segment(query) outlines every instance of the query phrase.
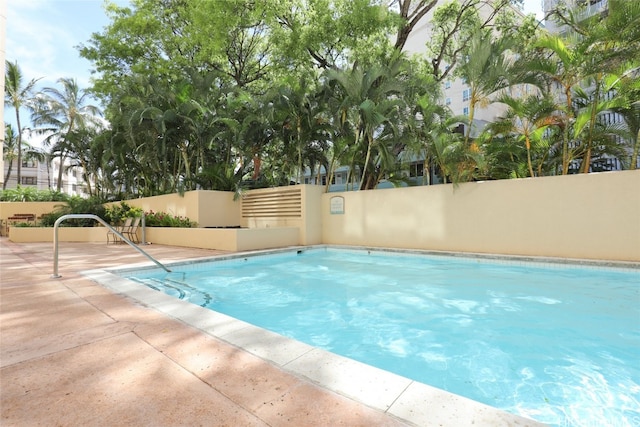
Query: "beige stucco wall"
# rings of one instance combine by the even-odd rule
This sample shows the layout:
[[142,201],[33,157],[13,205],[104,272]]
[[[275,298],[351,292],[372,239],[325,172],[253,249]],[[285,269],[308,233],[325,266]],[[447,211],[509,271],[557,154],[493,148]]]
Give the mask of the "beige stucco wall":
[[[250,229],[222,229],[146,228],[146,240],[153,243],[234,251],[317,244],[336,244],[518,255],[628,261],[640,262],[640,170],[617,172],[471,183],[456,186],[448,185],[323,194],[321,186],[302,186],[301,213],[293,218],[254,218]],[[236,226],[241,220],[241,203],[233,200],[233,193],[199,191],[186,193],[184,197],[170,195],[127,201],[132,205],[188,217],[202,226]],[[52,211],[58,203],[15,203],[1,202],[0,219],[16,213],[33,213],[37,215]],[[16,229],[15,241],[50,241],[52,229],[40,237],[25,237],[30,231]],[[344,214],[331,214],[331,200],[341,196],[344,200]],[[101,231],[98,237],[91,235],[88,241],[102,241],[106,231]]]
[[152,243],[175,246],[190,247],[231,251],[239,251],[275,248],[299,245],[299,229],[294,227],[286,228],[244,229],[213,229],[148,227],[146,231],[146,240]]
[[322,244],[322,196],[324,192],[324,186],[308,185],[303,185],[303,220],[300,229],[300,244],[307,245]]
[[251,190],[248,193],[265,195],[274,194],[277,199],[277,193],[283,190],[289,190],[294,189],[300,191],[300,216],[284,216],[280,217],[274,214],[273,216],[251,217],[241,217],[241,226],[253,229],[280,228],[294,227],[300,229],[299,244],[304,245],[312,245],[322,243],[322,230],[321,197],[324,190],[324,186],[309,185],[298,185],[294,187],[288,187],[270,188]]
[[5,221],[10,217],[16,214],[34,214],[37,218],[43,214],[59,210],[60,207],[66,206],[66,203],[58,201],[59,202],[0,202],[0,219]]
[[[456,187],[449,185],[343,193],[330,193],[322,195],[323,243],[469,252],[611,260],[640,261],[640,171],[617,172],[470,183],[462,184]],[[345,211],[343,215],[330,213],[330,199],[336,196],[344,197]]]
[[199,227],[224,226],[240,226],[240,201],[233,201],[233,193],[229,192],[202,190],[186,192],[183,196],[176,194],[172,194],[127,200],[126,203],[131,206],[140,207],[145,211],[164,212],[176,216],[186,217],[197,223]]

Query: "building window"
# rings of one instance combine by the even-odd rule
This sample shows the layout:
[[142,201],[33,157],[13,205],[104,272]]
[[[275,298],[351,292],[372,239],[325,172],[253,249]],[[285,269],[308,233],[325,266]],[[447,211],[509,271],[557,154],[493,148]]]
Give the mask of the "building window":
[[424,174],[424,163],[422,162],[417,162],[419,163],[414,163],[410,164],[409,173],[410,177],[422,177]]
[[463,101],[469,101],[471,98],[471,89],[469,88],[470,89],[465,89],[463,92]]
[[36,166],[35,161],[33,160],[23,160],[22,163],[22,167],[32,168]]
[[447,80],[444,85],[445,89],[447,89],[451,88],[451,81]]
[[21,177],[21,184],[24,185],[37,185],[37,178],[35,177],[31,177],[27,176],[25,177]]
[[469,114],[469,107],[464,107],[463,110],[463,114],[464,116],[468,116]]
[[445,103],[447,106],[451,104],[452,101],[450,97],[447,97],[445,101]]

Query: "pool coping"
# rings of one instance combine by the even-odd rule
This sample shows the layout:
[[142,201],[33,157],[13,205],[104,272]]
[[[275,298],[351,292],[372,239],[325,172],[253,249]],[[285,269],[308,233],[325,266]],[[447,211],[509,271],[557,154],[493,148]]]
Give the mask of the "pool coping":
[[[158,268],[154,265],[146,262],[125,267],[83,271],[83,275],[105,287],[196,328],[202,332],[253,354],[291,374],[307,379],[319,386],[391,415],[403,421],[417,425],[517,425],[540,426],[544,424],[401,376],[312,346],[253,325],[226,315],[170,296],[115,274],[134,270]],[[513,262],[541,263],[547,265],[568,264],[584,266],[640,269],[640,263],[564,259],[429,251],[330,245],[312,245],[233,253],[178,261],[167,263],[169,267],[203,262],[323,248],[334,248],[428,255],[440,255]]]

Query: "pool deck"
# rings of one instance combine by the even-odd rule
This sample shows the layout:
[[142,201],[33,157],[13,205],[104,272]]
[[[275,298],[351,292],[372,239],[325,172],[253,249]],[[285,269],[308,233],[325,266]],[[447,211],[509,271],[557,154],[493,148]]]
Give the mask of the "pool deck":
[[[0,422],[1,426],[74,425],[196,426],[395,426],[412,425],[537,426],[536,422],[509,414],[406,380],[379,383],[374,371],[360,371],[361,385],[353,387],[352,380],[339,377],[360,370],[359,365],[290,340],[275,342],[272,333],[262,349],[256,342],[251,328],[232,331],[220,338],[203,326],[185,322],[184,317],[167,314],[170,309],[190,312],[186,302],[168,303],[170,297],[158,294],[157,304],[148,304],[97,284],[81,272],[148,262],[146,258],[126,245],[61,242],[59,259],[59,279],[52,278],[53,252],[51,243],[15,244],[3,236],[0,240]],[[162,262],[213,256],[223,252],[149,245],[144,250]],[[283,353],[305,352],[284,362],[269,356],[276,346]],[[377,387],[392,393],[390,400],[376,404]],[[196,309],[190,313],[202,322],[207,316]],[[360,399],[359,393],[375,395]],[[164,311],[157,308],[163,304],[170,307]],[[396,385],[400,390],[387,390]]]

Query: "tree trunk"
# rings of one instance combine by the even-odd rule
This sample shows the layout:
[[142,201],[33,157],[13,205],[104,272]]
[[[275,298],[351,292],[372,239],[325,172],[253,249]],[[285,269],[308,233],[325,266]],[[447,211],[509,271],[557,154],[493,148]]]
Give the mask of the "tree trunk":
[[261,163],[261,159],[257,153],[253,155],[254,171],[252,178],[254,181],[257,180],[260,174]]
[[364,188],[365,178],[369,178],[367,176],[368,164],[370,160],[372,148],[373,139],[372,136],[366,135],[367,141],[367,153],[366,155],[362,173],[359,190],[361,190]]
[[572,110],[571,87],[565,87],[565,95],[567,99],[567,118],[564,125],[563,134],[562,161],[562,175],[567,175],[569,167],[569,150],[568,146],[569,142],[569,127],[570,119],[573,117]]
[[62,187],[62,179],[64,164],[64,160],[66,159],[66,155],[64,151],[65,150],[62,150],[60,156],[60,162],[57,181],[57,187],[58,191],[63,192]]
[[17,133],[17,186],[21,186],[21,174],[22,152],[22,130],[19,112],[19,108],[16,108]]
[[9,161],[9,164],[7,169],[7,173],[5,179],[3,183],[3,190],[5,190],[12,171],[12,161]]
[[640,130],[639,130],[636,137],[636,140],[632,154],[632,156],[630,162],[630,169],[634,171],[637,167],[637,161],[640,150]]
[[528,135],[525,135],[525,142],[527,153],[527,163],[530,175],[531,178],[535,177],[532,164],[531,153],[531,149],[530,140]]

